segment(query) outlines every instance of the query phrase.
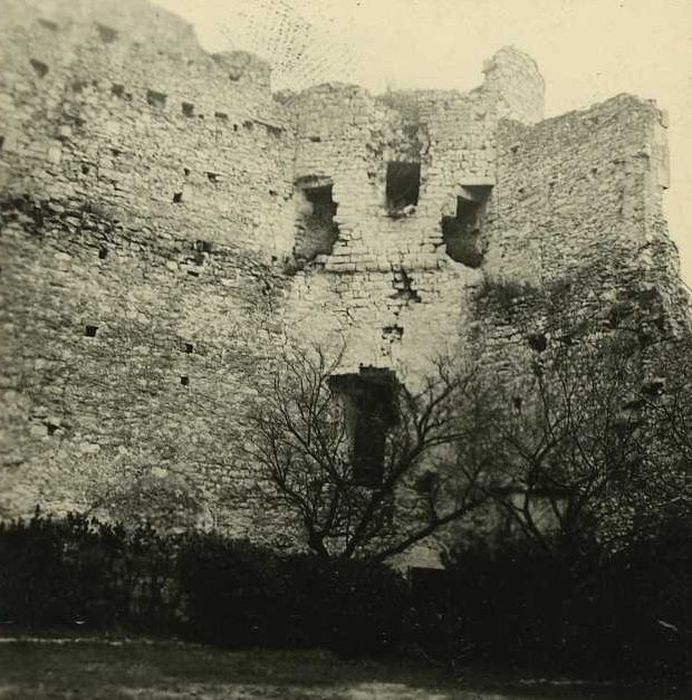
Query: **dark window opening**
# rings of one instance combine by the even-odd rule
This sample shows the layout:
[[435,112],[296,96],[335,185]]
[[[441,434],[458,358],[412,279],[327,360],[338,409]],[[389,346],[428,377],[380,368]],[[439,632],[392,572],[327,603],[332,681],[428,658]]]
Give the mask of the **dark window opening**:
[[99,249],[98,255],[99,259],[106,259],[108,255],[108,249],[105,245],[101,245]]
[[546,350],[547,346],[547,340],[546,336],[542,333],[532,333],[527,337],[527,341],[530,348],[536,352],[540,353]]
[[397,341],[402,339],[404,331],[403,327],[396,325],[390,326],[385,326],[382,332],[382,336],[384,340]]
[[386,193],[387,207],[390,217],[399,218],[412,214],[418,202],[420,186],[420,163],[414,162],[396,162],[388,162],[386,178]]
[[99,34],[100,39],[105,43],[112,43],[117,39],[118,35],[118,31],[112,28],[102,24],[96,22],[96,27]]
[[124,85],[120,84],[113,84],[111,88],[111,93],[116,96],[118,97],[122,97],[124,93]]
[[188,386],[189,384],[189,377],[187,376],[181,376],[180,378],[180,382],[182,386]]
[[60,426],[50,422],[45,422],[46,429],[48,435],[52,435],[58,430]]
[[32,67],[38,76],[42,78],[46,75],[49,70],[47,64],[33,58],[29,60]]
[[185,343],[185,353],[190,354],[194,353],[194,344],[192,343]]
[[52,31],[58,31],[59,25],[52,21],[42,18],[38,18],[38,23],[44,27]]
[[161,108],[165,107],[167,96],[166,94],[151,90],[147,90],[147,96],[146,98],[149,105],[156,107]]
[[173,203],[181,203],[182,201],[182,192],[175,192],[173,196]]
[[3,149],[5,137],[4,136],[0,136],[0,151]]
[[311,142],[316,143],[320,143],[322,140],[320,136],[310,136],[309,139]]
[[318,255],[328,255],[332,253],[339,231],[338,226],[334,219],[339,205],[333,199],[333,185],[326,179],[307,178],[297,183],[297,203],[298,213],[296,243],[294,247],[294,255],[296,259],[312,260]]
[[183,169],[183,173],[185,177],[189,176],[191,171],[190,170],[189,168],[185,167]]
[[209,253],[209,254],[213,252],[213,243],[209,241],[201,240],[197,240],[195,243],[195,250],[199,252],[205,253]]
[[182,102],[182,112],[184,116],[189,117],[195,116],[194,115],[194,105],[191,103],[186,102]]
[[97,333],[98,329],[98,326],[92,325],[85,325],[84,330],[84,335],[87,337],[95,337]]
[[216,119],[223,120],[221,121],[227,122],[228,120],[228,114],[223,112],[217,111],[214,115]]
[[210,182],[214,183],[218,183],[220,179],[220,177],[219,173],[211,172],[207,172],[207,177]]
[[396,380],[392,370],[370,367],[361,367],[359,374],[349,374],[333,376],[330,380],[330,388],[335,392],[345,396],[348,402],[347,411],[352,438],[353,479],[356,484],[373,488],[381,486],[384,475],[384,465],[387,433],[397,422],[396,397]]
[[483,252],[480,245],[480,239],[482,219],[491,190],[491,186],[464,187],[464,195],[457,197],[457,208],[455,216],[446,216],[442,217],[441,225],[446,254],[454,260],[472,268],[478,268],[483,263]]

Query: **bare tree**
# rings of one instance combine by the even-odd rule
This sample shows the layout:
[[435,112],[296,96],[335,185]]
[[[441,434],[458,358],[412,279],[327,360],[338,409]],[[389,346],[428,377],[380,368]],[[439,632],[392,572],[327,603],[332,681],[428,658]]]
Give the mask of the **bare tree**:
[[495,443],[493,450],[496,469],[505,475],[505,489],[494,489],[490,495],[522,532],[544,547],[549,548],[557,531],[559,541],[575,549],[586,536],[614,546],[634,536],[644,521],[651,521],[666,504],[689,498],[690,452],[684,452],[689,438],[689,408],[690,384],[680,381],[665,392],[665,381],[648,377],[641,348],[629,334],[582,336],[580,339],[534,355],[530,369],[504,390],[498,386],[492,394],[498,405],[489,428]]
[[[380,560],[402,552],[452,522],[462,519],[489,499],[485,453],[474,440],[482,414],[477,409],[482,403],[475,389],[473,370],[457,371],[448,359],[439,359],[419,391],[412,391],[385,372],[376,373],[375,398],[358,395],[359,375],[338,375],[341,352],[330,359],[321,347],[306,351],[286,352],[269,391],[258,403],[251,417],[254,439],[249,451],[251,458],[261,465],[279,503],[299,516],[309,549],[324,557],[369,556]],[[459,460],[459,445],[464,445],[464,460]]]

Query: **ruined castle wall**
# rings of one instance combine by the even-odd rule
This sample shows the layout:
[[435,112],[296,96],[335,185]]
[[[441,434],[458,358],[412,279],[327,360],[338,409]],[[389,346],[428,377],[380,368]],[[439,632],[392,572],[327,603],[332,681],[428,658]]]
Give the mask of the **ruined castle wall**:
[[[453,216],[463,186],[494,186],[496,176],[495,129],[504,108],[499,103],[498,79],[469,93],[434,91],[396,92],[373,98],[360,88],[340,85],[321,86],[301,93],[289,105],[296,114],[297,136],[296,177],[328,176],[333,179],[333,196],[338,205],[339,236],[331,254],[319,257],[316,264],[296,277],[288,307],[303,336],[318,338],[329,332],[346,344],[345,371],[353,371],[359,364],[396,367],[404,380],[415,382],[429,372],[431,358],[465,335],[469,317],[469,293],[480,283],[480,271],[455,261],[445,253],[441,225],[442,216]],[[394,161],[420,161],[420,192],[415,210],[403,216],[392,216],[386,204],[387,163]],[[526,66],[509,50],[495,59],[496,72],[512,76],[517,84],[533,86],[526,91],[524,112],[535,114],[542,109],[543,86],[533,64]],[[519,95],[514,97],[514,107],[521,112]]]
[[286,200],[290,194],[292,142],[283,109],[271,99],[267,66],[243,53],[209,57],[196,43],[189,25],[138,0],[115,4],[81,1],[81,16],[72,3],[19,4],[3,27],[3,156],[6,185],[13,191],[38,193],[58,198],[87,196],[119,206],[134,215],[156,219],[193,239],[203,230],[205,239],[238,243],[261,250],[281,245],[291,222]]
[[284,283],[271,266],[271,255],[292,229],[290,125],[269,92],[267,66],[240,53],[214,59],[200,51],[188,25],[146,4],[130,0],[119,3],[11,3],[2,24],[2,149],[2,307],[3,469],[0,513],[9,516],[30,512],[37,502],[53,510],[94,507],[118,517],[153,517],[160,525],[217,525],[232,532],[247,533],[262,514],[254,471],[239,452],[245,435],[241,422],[248,398],[261,383],[281,325],[276,309]]
[[535,332],[558,337],[578,319],[592,318],[594,326],[612,330],[620,317],[646,335],[675,338],[686,329],[685,306],[679,283],[677,251],[668,236],[662,212],[662,196],[667,183],[667,153],[664,116],[653,103],[623,94],[586,110],[573,112],[529,126],[502,119],[497,130],[497,182],[494,192],[494,208],[483,235],[488,245],[483,268],[485,278],[476,295],[476,325],[487,357],[511,343],[521,345],[528,354],[527,336]]

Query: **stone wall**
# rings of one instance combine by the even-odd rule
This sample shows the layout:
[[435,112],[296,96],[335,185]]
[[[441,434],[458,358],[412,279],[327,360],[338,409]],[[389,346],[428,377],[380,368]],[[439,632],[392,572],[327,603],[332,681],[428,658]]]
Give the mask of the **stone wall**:
[[[548,291],[566,279],[579,280],[579,312],[597,309],[605,320],[618,304],[645,311],[655,332],[681,334],[686,327],[674,246],[668,239],[659,201],[666,181],[665,118],[651,103],[622,95],[594,108],[543,121],[543,80],[532,59],[512,48],[501,49],[484,67],[484,82],[473,91],[400,91],[374,97],[360,87],[335,83],[272,96],[267,64],[243,52],[209,56],[199,47],[189,24],[143,1],[8,0],[0,32],[0,200],[2,219],[2,457],[0,517],[27,514],[38,502],[50,510],[91,509],[125,519],[149,518],[166,527],[213,527],[282,544],[289,529],[286,519],[262,506],[256,470],[243,457],[245,409],[272,371],[272,363],[287,334],[300,341],[345,347],[343,372],[366,366],[391,368],[412,387],[429,373],[431,359],[445,350],[500,365],[501,350],[516,344],[528,354],[527,331],[546,333]],[[400,202],[392,199],[393,174],[414,173],[414,186]],[[452,252],[444,225],[457,226],[462,254]],[[474,212],[473,232],[464,231],[462,208]]]
[[283,110],[272,101],[266,65],[242,53],[213,57],[200,50],[189,25],[142,2],[10,3],[2,28],[2,124],[3,458],[0,511],[4,517],[30,512],[37,502],[52,510],[95,507],[117,516],[152,517],[165,526],[214,525],[245,534],[261,516],[254,472],[240,454],[242,413],[282,328],[276,309],[285,282],[272,266],[272,255],[292,233],[292,139]]

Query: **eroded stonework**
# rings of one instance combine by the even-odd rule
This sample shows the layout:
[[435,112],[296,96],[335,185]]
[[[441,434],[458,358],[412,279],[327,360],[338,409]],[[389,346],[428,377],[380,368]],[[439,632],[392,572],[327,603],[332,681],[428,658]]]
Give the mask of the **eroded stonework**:
[[344,373],[366,366],[392,368],[405,383],[416,384],[441,349],[481,354],[489,364],[508,343],[530,354],[527,332],[545,333],[546,312],[537,294],[516,294],[511,313],[487,291],[489,281],[540,291],[567,279],[581,280],[579,312],[596,308],[602,315],[631,298],[657,332],[674,339],[688,328],[675,248],[668,237],[660,200],[667,181],[666,118],[652,102],[622,94],[590,109],[543,120],[543,81],[533,60],[514,48],[503,48],[483,67],[484,82],[473,91],[405,91],[373,96],[358,86],[330,83],[296,93],[271,94],[267,64],[244,52],[208,56],[184,21],[142,1],[8,0],[0,30],[0,178],[2,217],[2,472],[0,476],[0,517],[28,514],[37,504],[56,512],[91,509],[114,517],[149,518],[166,528],[212,527],[281,544],[291,519],[263,508],[256,470],[242,456],[248,398],[261,391],[286,336],[345,348]]

